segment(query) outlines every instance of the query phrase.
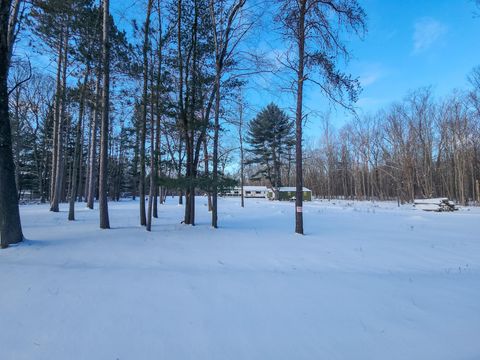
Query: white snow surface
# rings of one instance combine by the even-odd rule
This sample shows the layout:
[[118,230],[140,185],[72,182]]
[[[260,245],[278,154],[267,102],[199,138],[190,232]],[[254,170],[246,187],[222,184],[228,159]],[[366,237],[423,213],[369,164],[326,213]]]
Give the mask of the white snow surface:
[[480,209],[464,208],[454,213],[429,213],[390,203],[315,201],[304,205],[306,236],[293,234],[294,203],[249,198],[242,210],[239,198],[219,199],[219,230],[210,228],[205,198],[198,198],[197,207],[198,224],[194,227],[180,224],[184,209],[169,197],[167,204],[159,206],[159,215],[150,234],[138,225],[138,203],[128,200],[109,204],[112,230],[98,229],[98,211],[77,207],[77,221],[67,222],[67,205],[62,205],[60,213],[50,213],[46,205],[29,205],[20,207],[26,242],[0,251],[0,360],[120,359],[290,360],[349,359],[480,359]]

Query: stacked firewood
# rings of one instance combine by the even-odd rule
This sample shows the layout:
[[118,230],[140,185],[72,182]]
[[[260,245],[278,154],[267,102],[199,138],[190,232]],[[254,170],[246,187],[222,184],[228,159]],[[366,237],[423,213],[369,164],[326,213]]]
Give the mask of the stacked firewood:
[[455,211],[459,209],[452,200],[451,202],[448,198],[434,198],[430,199],[414,199],[414,207],[417,209],[427,211],[443,212],[446,211]]

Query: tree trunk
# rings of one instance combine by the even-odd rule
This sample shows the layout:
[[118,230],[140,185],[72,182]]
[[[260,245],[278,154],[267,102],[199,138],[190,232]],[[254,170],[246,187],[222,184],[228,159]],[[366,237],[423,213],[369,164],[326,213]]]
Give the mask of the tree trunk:
[[150,178],[149,190],[148,211],[146,231],[151,231],[152,218],[153,212],[153,208],[154,196],[155,198],[155,204],[156,202],[155,192],[156,184],[155,186],[156,174],[157,168],[155,163],[155,118],[154,97],[153,93],[154,87],[153,60],[152,62],[151,73],[151,88],[150,105],[151,109],[150,120],[150,173],[149,180]]
[[161,113],[160,104],[162,68],[163,57],[162,56],[162,48],[163,44],[162,39],[163,34],[162,27],[161,0],[158,0],[158,19],[159,25],[158,32],[159,30],[158,51],[157,49],[158,56],[158,69],[156,85],[156,97],[155,101],[156,113],[156,128],[155,151],[155,187],[153,209],[153,217],[158,219],[158,197],[161,203],[163,203],[162,199],[160,186],[158,185],[158,181],[161,176],[160,172],[161,166],[160,167],[161,155],[160,153],[161,149],[160,143],[161,139],[161,131],[160,127],[161,121]]
[[100,228],[102,229],[106,229],[110,228],[109,220],[107,192],[108,168],[108,145],[109,123],[109,98],[110,54],[109,31],[109,0],[103,0],[103,28],[102,51],[103,77],[103,84],[102,103],[103,107],[101,127],[100,160],[99,183],[99,198]]
[[13,158],[11,132],[9,115],[8,94],[8,89],[7,84],[9,65],[9,45],[7,35],[11,1],[2,1],[0,4],[0,247],[4,248],[11,244],[17,243],[23,240],[16,187],[15,182],[15,168]]
[[212,228],[218,228],[218,153],[219,131],[219,123],[220,101],[220,72],[221,70],[218,63],[219,59],[217,59],[216,73],[215,84],[215,104],[214,127],[213,150],[213,158],[212,160],[213,164],[212,168],[213,174],[212,178],[213,182],[212,201]]
[[55,168],[55,183],[50,211],[57,212],[59,211],[59,203],[62,199],[62,191],[64,183],[64,152],[63,148],[66,112],[66,87],[67,83],[68,49],[68,40],[69,38],[67,29],[65,29],[63,39],[63,57],[62,80],[62,84],[60,89],[59,114],[59,118],[56,137],[57,137],[57,150],[56,163],[52,164]]
[[296,129],[296,189],[295,212],[295,232],[299,234],[304,234],[303,223],[303,170],[302,163],[303,159],[302,152],[302,121],[303,95],[304,73],[305,38],[305,22],[306,0],[300,0],[299,18],[297,39],[298,43],[298,58],[297,81],[297,92],[296,117],[295,121]]
[[78,183],[81,182],[81,178],[79,179],[78,173],[81,165],[80,160],[82,149],[81,142],[83,125],[85,94],[90,70],[90,66],[87,62],[84,79],[80,96],[79,107],[79,114],[76,132],[75,148],[73,165],[73,169],[71,183],[71,187],[69,203],[69,209],[68,220],[72,221],[75,220],[75,203],[77,196]]
[[152,0],[148,0],[147,6],[147,10],[144,33],[143,54],[143,106],[141,127],[140,146],[140,172],[139,187],[140,209],[140,223],[143,227],[147,225],[145,202],[146,191],[145,189],[146,171],[145,166],[146,156],[145,152],[146,138],[147,113],[148,101],[147,95],[148,87],[148,60],[149,38],[149,33],[150,17],[152,5]]
[[55,192],[56,171],[56,167],[58,152],[58,136],[60,120],[61,87],[62,62],[63,60],[63,34],[62,32],[58,46],[57,68],[56,79],[55,107],[54,109],[53,140],[52,163],[51,162],[52,169],[50,183],[49,199],[51,204],[52,204],[54,192]]
[[[208,143],[207,137],[205,137],[204,144],[204,161],[205,175],[208,179],[209,175],[209,164]],[[211,212],[212,210],[212,195],[211,191],[208,191],[207,195],[208,199],[208,211]]]
[[79,170],[78,179],[78,183],[77,200],[75,201],[82,202],[83,200],[84,185],[83,180],[83,165],[84,161],[83,159],[84,139],[84,133],[85,123],[86,122],[82,121],[82,127],[80,130],[80,148],[79,161],[79,165],[78,172]]
[[245,180],[244,171],[244,158],[243,137],[243,100],[244,99],[240,98],[239,107],[239,131],[240,153],[240,172],[241,194],[241,206],[243,209],[244,205],[244,184]]
[[97,138],[98,118],[100,111],[100,94],[101,88],[100,84],[101,76],[101,67],[99,64],[97,73],[96,86],[95,105],[93,113],[91,129],[90,148],[89,161],[88,168],[88,180],[87,203],[87,207],[90,209],[94,209],[94,202],[96,186],[97,172],[97,163],[96,159],[97,155]]

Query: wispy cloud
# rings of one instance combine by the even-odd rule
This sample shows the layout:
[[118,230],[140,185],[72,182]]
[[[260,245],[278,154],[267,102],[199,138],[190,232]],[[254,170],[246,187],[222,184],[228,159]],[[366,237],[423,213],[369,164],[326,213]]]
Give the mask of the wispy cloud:
[[388,103],[389,101],[388,99],[375,97],[362,97],[357,101],[356,105],[363,109],[367,111],[380,108],[382,106]]
[[414,25],[413,44],[414,49],[413,50],[414,53],[419,53],[424,51],[428,49],[442,38],[442,36],[446,34],[448,30],[447,26],[439,21],[429,17],[425,17],[417,20]]
[[365,66],[363,71],[361,72],[359,80],[361,84],[364,88],[369,86],[375,83],[379,80],[385,76],[386,72],[385,68],[380,64],[376,63],[372,64],[368,64]]

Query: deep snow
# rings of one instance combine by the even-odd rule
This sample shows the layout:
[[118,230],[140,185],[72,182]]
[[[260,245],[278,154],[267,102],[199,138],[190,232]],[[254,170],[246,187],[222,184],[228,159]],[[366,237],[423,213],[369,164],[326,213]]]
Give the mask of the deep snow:
[[155,220],[151,234],[138,226],[138,203],[130,201],[109,204],[112,230],[98,229],[98,212],[77,207],[77,222],[67,222],[67,206],[63,205],[59,214],[50,213],[47,206],[36,205],[22,206],[21,211],[26,242],[0,252],[0,360],[40,359],[114,359],[193,359],[198,360],[265,359],[480,359],[480,209],[462,209],[455,213],[427,213],[405,206],[398,209],[394,203],[377,203],[337,201],[314,202],[304,205],[306,237],[293,234],[293,204],[247,198],[245,209],[240,208],[238,198],[220,199],[220,230],[210,229],[205,197],[199,198],[197,206],[198,226],[192,227],[180,225],[183,210],[173,198],[160,208],[160,220]]

